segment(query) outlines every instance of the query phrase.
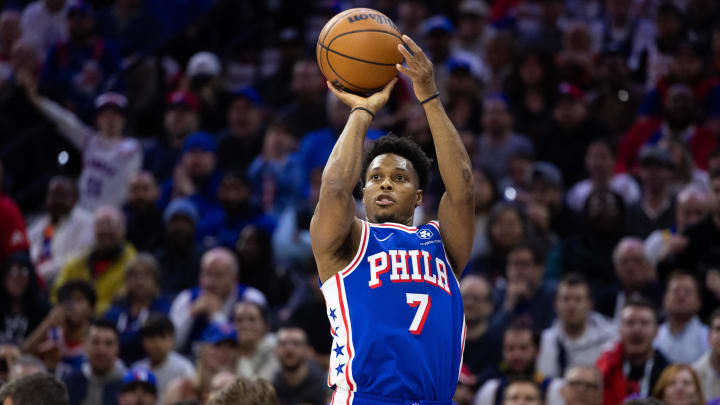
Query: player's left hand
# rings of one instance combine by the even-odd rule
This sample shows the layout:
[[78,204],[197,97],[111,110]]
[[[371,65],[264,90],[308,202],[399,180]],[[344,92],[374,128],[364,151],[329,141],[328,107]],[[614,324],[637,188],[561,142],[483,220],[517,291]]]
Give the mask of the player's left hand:
[[427,57],[419,46],[407,35],[403,35],[402,39],[406,45],[399,44],[398,49],[405,59],[407,67],[396,63],[396,67],[399,72],[408,76],[412,81],[415,95],[420,102],[437,93],[437,89],[434,77],[433,63]]

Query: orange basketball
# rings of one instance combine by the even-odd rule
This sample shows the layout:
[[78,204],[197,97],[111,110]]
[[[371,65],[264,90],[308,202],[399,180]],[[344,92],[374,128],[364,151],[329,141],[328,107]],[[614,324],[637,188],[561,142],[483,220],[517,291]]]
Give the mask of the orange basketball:
[[382,88],[397,75],[396,65],[404,60],[396,46],[402,43],[401,36],[392,20],[376,10],[365,8],[356,8],[341,12],[328,21],[320,33],[316,49],[317,62],[325,78],[336,86],[355,93],[370,93]]

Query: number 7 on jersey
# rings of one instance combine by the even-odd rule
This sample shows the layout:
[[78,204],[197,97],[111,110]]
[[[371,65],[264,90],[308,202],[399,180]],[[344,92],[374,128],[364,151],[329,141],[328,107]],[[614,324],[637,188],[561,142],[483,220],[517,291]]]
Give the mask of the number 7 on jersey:
[[431,300],[429,294],[406,293],[407,304],[413,307],[419,307],[409,328],[410,333],[417,335],[421,333],[425,323],[431,304]]

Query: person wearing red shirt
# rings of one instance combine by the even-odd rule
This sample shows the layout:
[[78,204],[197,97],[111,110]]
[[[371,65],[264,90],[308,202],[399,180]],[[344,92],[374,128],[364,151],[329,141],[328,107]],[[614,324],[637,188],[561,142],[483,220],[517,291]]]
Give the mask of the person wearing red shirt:
[[0,262],[3,262],[7,257],[16,252],[28,250],[29,246],[25,223],[20,210],[13,200],[2,192],[3,168],[0,161]]

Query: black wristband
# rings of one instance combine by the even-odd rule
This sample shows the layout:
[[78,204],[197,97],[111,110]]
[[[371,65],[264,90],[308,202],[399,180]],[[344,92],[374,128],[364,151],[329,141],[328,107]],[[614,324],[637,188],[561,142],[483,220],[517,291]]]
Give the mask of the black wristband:
[[438,97],[439,97],[440,93],[438,92],[436,92],[436,93],[430,96],[424,100],[419,103],[422,105],[423,105],[432,100]]
[[370,110],[368,108],[362,107],[356,107],[352,109],[350,113],[352,114],[354,112],[358,110],[361,110],[367,112],[373,119],[375,118],[375,114]]

